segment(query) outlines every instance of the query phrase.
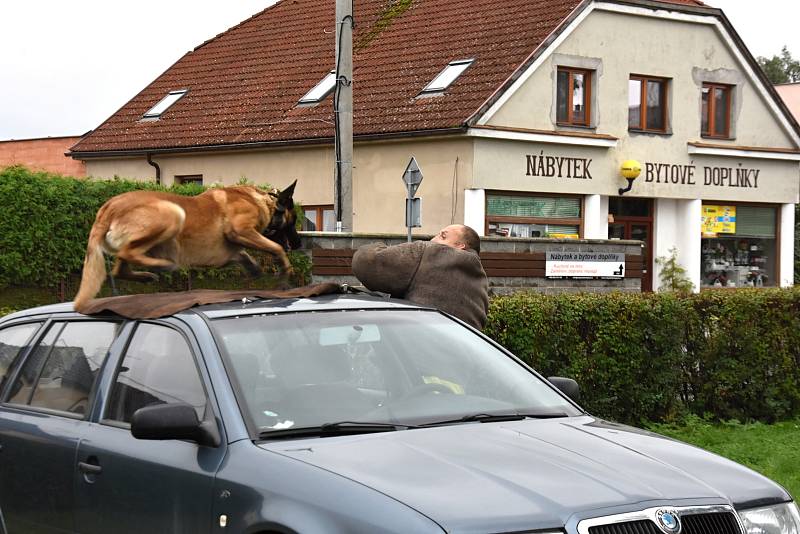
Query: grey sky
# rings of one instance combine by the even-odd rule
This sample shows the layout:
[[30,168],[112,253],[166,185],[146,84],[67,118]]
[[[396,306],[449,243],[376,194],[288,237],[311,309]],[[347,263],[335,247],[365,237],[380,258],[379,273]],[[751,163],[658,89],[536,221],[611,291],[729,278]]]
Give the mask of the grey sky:
[[[100,0],[77,0],[71,3],[60,0],[0,0],[0,139],[15,139],[82,134],[97,126],[188,51],[203,42],[272,4],[275,0],[139,0],[135,2]],[[800,34],[796,27],[800,14],[800,0],[706,0],[709,4],[723,9],[754,55],[774,55],[786,44],[795,57],[800,57]]]

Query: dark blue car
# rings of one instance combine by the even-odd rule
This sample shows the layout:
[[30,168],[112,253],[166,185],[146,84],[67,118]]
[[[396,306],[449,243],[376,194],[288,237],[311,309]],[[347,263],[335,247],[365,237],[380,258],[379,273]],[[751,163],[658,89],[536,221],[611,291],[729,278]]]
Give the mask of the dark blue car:
[[480,333],[435,310],[357,293],[294,299],[253,299],[191,308],[157,320],[127,319],[111,313],[83,317],[67,303],[12,314],[0,320],[0,531],[11,533],[384,533],[695,534],[799,534],[799,510],[786,490],[753,471],[704,451],[640,430],[600,420],[584,412],[563,390],[576,397],[575,384],[567,380],[546,380]]

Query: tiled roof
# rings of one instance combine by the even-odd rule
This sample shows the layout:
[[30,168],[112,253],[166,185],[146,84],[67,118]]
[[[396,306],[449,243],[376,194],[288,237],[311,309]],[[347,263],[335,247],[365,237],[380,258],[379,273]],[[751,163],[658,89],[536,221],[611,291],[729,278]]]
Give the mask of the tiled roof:
[[[79,153],[160,149],[282,141],[332,139],[332,96],[315,107],[296,107],[298,100],[334,67],[334,0],[283,0],[194,49],[183,57],[71,150]],[[354,47],[354,132],[355,136],[457,128],[463,125],[528,58],[547,37],[565,23],[582,0],[359,0],[356,4]],[[442,96],[417,98],[420,91],[452,60],[474,58],[474,62]],[[141,116],[171,90],[189,89],[188,93],[156,121],[141,121]],[[701,2],[693,0],[670,0],[674,3],[701,6]]]

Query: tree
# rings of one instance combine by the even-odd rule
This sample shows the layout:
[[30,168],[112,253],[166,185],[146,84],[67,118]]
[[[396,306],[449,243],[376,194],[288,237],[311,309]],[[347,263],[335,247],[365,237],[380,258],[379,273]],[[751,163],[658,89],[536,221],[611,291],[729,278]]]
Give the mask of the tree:
[[772,84],[778,84],[800,82],[800,61],[794,59],[786,46],[783,46],[780,56],[774,55],[771,59],[761,56],[756,60]]
[[678,253],[676,247],[669,248],[669,257],[659,256],[655,261],[657,265],[661,266],[660,276],[661,284],[659,288],[660,293],[668,291],[682,293],[689,293],[693,291],[695,285],[688,279],[686,269],[681,266],[677,258]]

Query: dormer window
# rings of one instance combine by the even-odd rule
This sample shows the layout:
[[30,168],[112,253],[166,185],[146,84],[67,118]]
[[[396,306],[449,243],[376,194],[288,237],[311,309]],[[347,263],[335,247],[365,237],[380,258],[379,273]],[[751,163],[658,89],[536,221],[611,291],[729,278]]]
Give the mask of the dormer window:
[[188,91],[186,88],[181,90],[171,91],[154,106],[143,115],[143,119],[157,120],[166,111],[174,104],[185,95]]
[[439,93],[444,91],[473,63],[474,59],[468,59],[464,60],[459,60],[450,62],[422,91],[423,94],[428,93]]
[[326,98],[331,93],[335,86],[336,80],[335,71],[331,71],[317,84],[299,100],[298,104],[315,104],[320,102]]

